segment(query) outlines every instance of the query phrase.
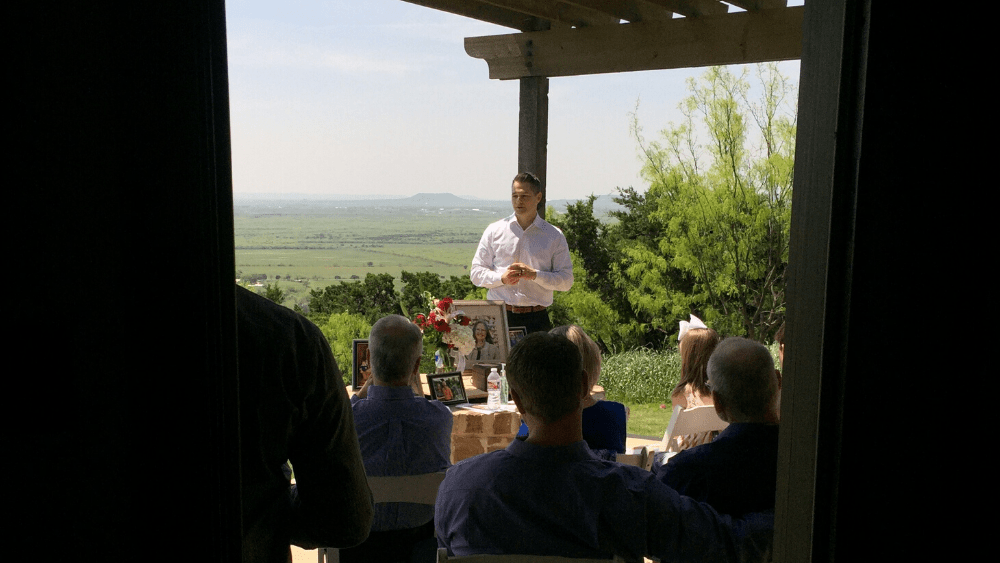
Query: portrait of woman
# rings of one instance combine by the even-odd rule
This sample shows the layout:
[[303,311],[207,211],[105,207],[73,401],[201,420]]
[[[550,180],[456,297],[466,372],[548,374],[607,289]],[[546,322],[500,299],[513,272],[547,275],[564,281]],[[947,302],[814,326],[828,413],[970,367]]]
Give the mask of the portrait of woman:
[[473,324],[473,334],[475,341],[475,347],[466,357],[466,361],[472,363],[479,361],[500,361],[500,347],[495,343],[487,322],[482,319],[477,319]]

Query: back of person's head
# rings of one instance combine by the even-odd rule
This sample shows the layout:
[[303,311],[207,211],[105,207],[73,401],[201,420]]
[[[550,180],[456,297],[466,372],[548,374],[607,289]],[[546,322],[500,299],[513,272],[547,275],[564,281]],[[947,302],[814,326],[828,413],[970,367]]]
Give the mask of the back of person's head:
[[691,384],[698,394],[707,396],[711,392],[707,384],[707,367],[709,359],[720,340],[719,336],[713,329],[707,328],[690,329],[679,343],[681,358],[681,379],[671,394],[675,394],[684,389],[687,384]]
[[512,390],[518,394],[521,409],[545,422],[553,422],[580,408],[585,383],[582,377],[581,356],[577,347],[564,336],[540,332],[528,335],[512,349],[506,365],[507,375]]
[[770,352],[762,344],[740,337],[729,337],[720,342],[708,362],[708,371],[709,383],[714,394],[716,407],[722,407],[729,422],[766,422],[778,404],[778,393],[780,388]]
[[539,178],[530,172],[521,172],[515,176],[511,184],[518,183],[524,186],[530,186],[531,191],[536,194],[541,191],[541,183]]
[[422,354],[422,334],[419,328],[405,317],[398,315],[389,315],[377,321],[371,330],[369,337],[369,348],[372,374],[377,382],[392,384],[406,383],[412,374],[416,363]]
[[550,330],[550,334],[554,334],[564,336],[576,345],[579,350],[582,357],[582,368],[587,374],[589,384],[590,388],[597,384],[600,378],[601,362],[601,353],[598,346],[586,333],[579,325],[564,325]]

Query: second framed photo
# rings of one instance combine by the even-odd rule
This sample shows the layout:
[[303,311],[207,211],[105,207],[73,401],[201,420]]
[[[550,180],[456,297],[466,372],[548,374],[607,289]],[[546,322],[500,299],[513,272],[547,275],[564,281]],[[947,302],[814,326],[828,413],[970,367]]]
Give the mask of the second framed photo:
[[526,327],[520,326],[515,327],[510,327],[508,332],[509,336],[509,341],[511,349],[526,336],[527,332]]
[[371,372],[368,355],[368,339],[355,339],[352,343],[352,369],[351,386],[354,391],[359,390],[371,376]]
[[438,400],[446,405],[450,405],[464,403],[468,402],[463,379],[461,372],[456,371],[444,373],[427,375],[427,382],[431,392],[432,399]]

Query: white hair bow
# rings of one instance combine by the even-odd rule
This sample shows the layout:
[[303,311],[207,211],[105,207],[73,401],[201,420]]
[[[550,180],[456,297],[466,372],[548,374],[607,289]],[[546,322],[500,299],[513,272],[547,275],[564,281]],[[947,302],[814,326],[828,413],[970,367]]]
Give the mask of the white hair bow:
[[682,320],[679,323],[680,330],[678,338],[678,343],[682,340],[689,330],[696,329],[706,329],[708,328],[702,320],[692,314],[690,316],[690,322]]

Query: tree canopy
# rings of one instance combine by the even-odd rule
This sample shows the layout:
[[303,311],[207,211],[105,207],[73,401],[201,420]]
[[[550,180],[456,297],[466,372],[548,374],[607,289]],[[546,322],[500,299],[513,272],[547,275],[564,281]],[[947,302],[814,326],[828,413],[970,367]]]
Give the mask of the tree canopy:
[[[700,79],[688,81],[689,96],[680,103],[684,122],[667,126],[654,140],[645,140],[636,112],[632,117],[632,130],[643,159],[642,177],[650,184],[646,191],[620,187],[615,201],[623,208],[610,214],[617,223],[603,223],[593,215],[594,196],[568,206],[565,214],[550,213],[551,221],[562,229],[583,270],[576,278],[587,280],[556,301],[565,310],[576,311],[583,328],[602,336],[605,347],[656,346],[677,331],[677,322],[695,313],[721,333],[763,340],[770,338],[784,319],[784,281],[787,262],[795,139],[795,87],[773,64],[757,65],[755,88],[744,70],[738,75],[725,67],[711,67]],[[617,324],[622,325],[610,334],[608,327]]]

